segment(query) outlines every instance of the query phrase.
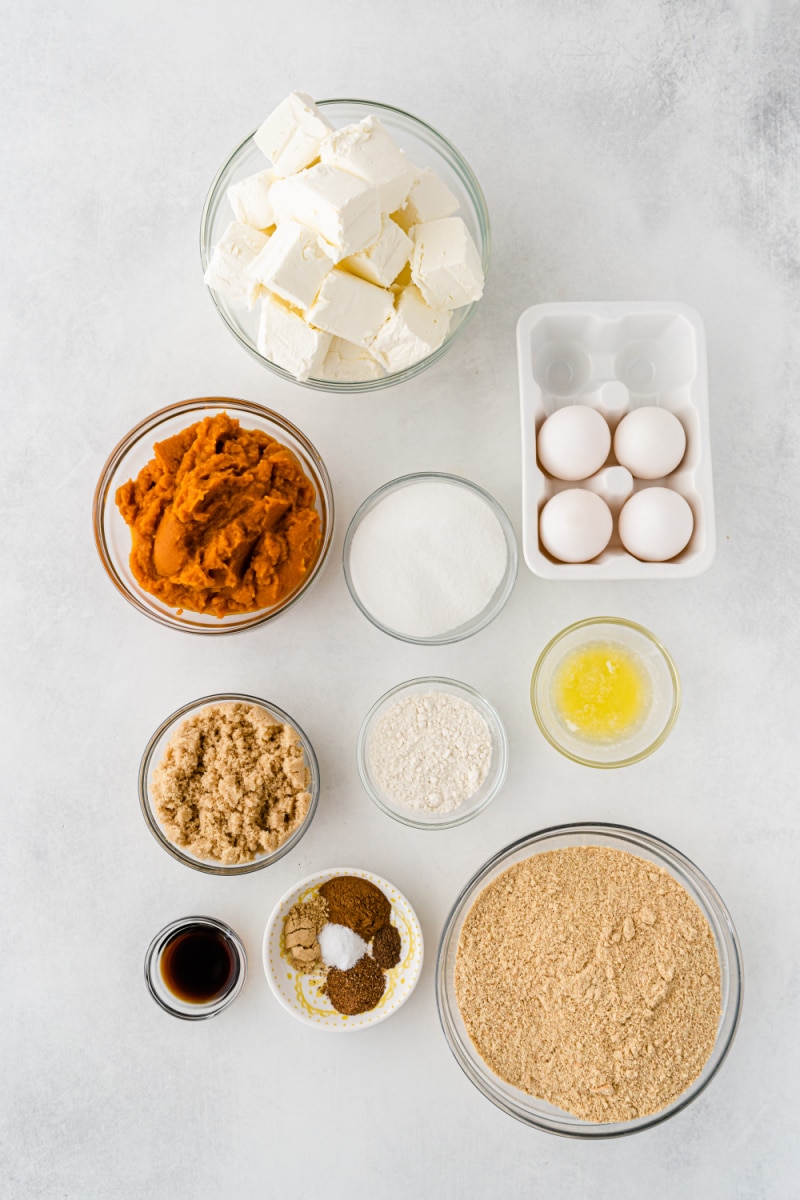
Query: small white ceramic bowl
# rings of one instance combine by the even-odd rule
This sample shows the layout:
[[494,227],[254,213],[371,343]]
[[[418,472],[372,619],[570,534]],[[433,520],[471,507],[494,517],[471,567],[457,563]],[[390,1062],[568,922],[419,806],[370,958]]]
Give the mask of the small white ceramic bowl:
[[[405,1003],[417,984],[423,963],[423,939],[420,924],[408,900],[388,881],[370,872],[357,868],[343,867],[327,869],[304,878],[285,893],[272,912],[265,930],[262,953],[266,978],[275,997],[284,1009],[303,1023],[330,1032],[352,1032],[371,1027],[390,1017]],[[401,957],[397,966],[387,971],[388,985],[377,1006],[370,1011],[351,1016],[336,1012],[326,995],[319,994],[323,976],[298,973],[283,953],[283,927],[286,916],[298,900],[305,900],[318,888],[333,877],[354,876],[368,880],[385,894],[392,906],[391,921],[398,928],[401,939]]]

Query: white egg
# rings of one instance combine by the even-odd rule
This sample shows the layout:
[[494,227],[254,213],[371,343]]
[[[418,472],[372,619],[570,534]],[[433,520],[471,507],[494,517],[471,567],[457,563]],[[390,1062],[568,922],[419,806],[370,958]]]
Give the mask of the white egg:
[[694,524],[692,509],[684,498],[674,490],[662,487],[648,487],[634,494],[626,503],[620,512],[618,524],[620,538],[626,550],[636,558],[649,562],[662,562],[673,558],[687,545],[692,535]]
[[574,488],[555,494],[542,509],[539,520],[539,531],[542,544],[552,556],[562,562],[573,563],[586,562],[594,558],[604,550],[611,537],[613,525],[612,515],[605,501],[595,493],[584,489]]
[[647,406],[632,410],[619,422],[614,437],[614,452],[618,462],[629,470],[634,476],[644,479],[656,479],[665,477],[675,470],[683,458],[686,447],[686,436],[683,425],[674,414],[662,408],[651,406]]
[[601,468],[609,454],[611,443],[610,429],[601,414],[594,409],[585,405],[571,405],[557,410],[548,417],[541,426],[538,437],[538,453],[540,463],[550,475],[566,481],[575,481],[589,477]]

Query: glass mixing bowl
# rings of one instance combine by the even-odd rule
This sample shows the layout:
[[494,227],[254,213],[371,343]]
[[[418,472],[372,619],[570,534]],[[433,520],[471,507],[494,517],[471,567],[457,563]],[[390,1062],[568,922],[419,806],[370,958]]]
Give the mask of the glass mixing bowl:
[[[420,472],[403,476],[388,482],[367,497],[354,514],[346,532],[343,548],[343,568],[347,587],[355,604],[371,623],[384,632],[402,641],[420,645],[445,645],[465,639],[485,628],[499,615],[511,595],[518,572],[518,552],[514,530],[506,513],[492,496],[477,485],[461,477],[439,472]],[[495,515],[502,529],[506,545],[506,564],[503,576],[488,604],[465,623],[442,634],[431,637],[412,636],[385,625],[373,614],[361,599],[351,568],[351,548],[360,524],[379,503],[395,491],[424,482],[445,483],[471,491],[482,499]]]
[[[445,923],[438,954],[436,970],[436,994],[440,1021],[448,1044],[460,1067],[480,1092],[506,1113],[530,1126],[551,1133],[590,1140],[617,1137],[642,1131],[675,1116],[700,1095],[718,1072],[732,1044],[740,1018],[743,993],[743,965],[738,937],[725,904],[704,874],[677,849],[655,837],[637,829],[605,823],[577,824],[553,827],[517,840],[490,858],[465,885]],[[570,846],[607,846],[650,861],[665,869],[692,897],[709,923],[717,948],[721,973],[721,1010],[715,1046],[700,1074],[672,1104],[657,1113],[626,1121],[593,1124],[514,1087],[493,1073],[478,1053],[469,1036],[457,1003],[455,984],[455,962],[460,933],[465,920],[478,894],[506,869],[536,854]]]
[[[441,134],[421,120],[397,108],[369,101],[353,99],[334,99],[317,102],[334,128],[357,122],[370,115],[375,115],[415,166],[432,168],[460,202],[459,212],[476,244],[485,276],[488,271],[490,252],[490,226],[485,198],[475,175],[458,150]],[[201,217],[200,244],[202,269],[205,274],[213,249],[234,217],[225,195],[229,185],[268,167],[268,161],[255,144],[251,133],[235,149],[218,171],[208,192]],[[380,390],[413,378],[441,359],[465,330],[479,302],[454,310],[447,338],[438,349],[410,367],[374,380],[355,382],[328,381],[312,378],[302,382],[302,386],[330,392],[355,393]],[[261,354],[257,347],[258,309],[252,311],[209,288],[218,312],[236,338],[258,361],[284,379],[297,383],[293,376]]]
[[[237,399],[214,397],[182,401],[159,410],[146,418],[125,436],[112,452],[103,469],[94,495],[93,521],[96,546],[105,570],[117,590],[140,612],[167,627],[193,633],[217,635],[241,631],[273,619],[285,612],[301,598],[319,576],[331,546],[334,514],[332,486],[325,465],[314,447],[301,431],[283,416],[260,405]],[[131,532],[114,502],[117,488],[136,475],[153,457],[153,443],[167,439],[191,424],[222,412],[238,418],[243,428],[262,430],[290,449],[313,484],[316,492],[316,509],[320,519],[321,535],[316,560],[300,584],[275,606],[220,618],[187,610],[180,613],[143,589],[130,569]]]
[[[580,764],[600,768],[617,768],[637,762],[651,754],[667,739],[678,717],[681,695],[679,676],[673,659],[661,642],[647,628],[622,618],[598,617],[580,621],[564,629],[550,641],[539,656],[531,680],[531,702],[535,719],[546,739],[565,756]],[[642,718],[629,732],[617,739],[605,741],[591,739],[570,728],[560,715],[553,694],[553,683],[559,667],[568,655],[597,643],[609,643],[629,652],[646,676],[649,692],[646,709]]]
[[[489,700],[467,684],[451,679],[432,676],[415,679],[399,684],[383,695],[370,709],[363,721],[357,742],[357,762],[362,784],[372,800],[383,812],[404,824],[421,829],[437,829],[450,828],[472,819],[485,809],[503,786],[508,768],[508,738],[499,714]],[[487,775],[480,787],[454,810],[440,813],[411,809],[398,804],[376,779],[370,763],[370,740],[377,723],[400,699],[428,693],[446,693],[472,705],[486,721],[491,735],[491,761]]]
[[[144,751],[140,765],[138,781],[139,799],[143,816],[150,831],[165,851],[178,861],[199,872],[221,876],[243,875],[262,869],[277,861],[294,848],[308,829],[317,811],[320,792],[320,777],[317,759],[309,739],[297,722],[277,706],[262,699],[244,694],[214,694],[188,703],[168,716],[153,733]],[[297,733],[303,748],[305,764],[310,774],[309,790],[311,798],[307,813],[302,823],[283,844],[273,851],[260,855],[248,862],[227,865],[215,859],[200,859],[168,838],[161,825],[152,800],[151,785],[153,773],[161,761],[169,741],[181,722],[208,705],[238,702],[254,705],[266,710],[276,723],[290,725]]]

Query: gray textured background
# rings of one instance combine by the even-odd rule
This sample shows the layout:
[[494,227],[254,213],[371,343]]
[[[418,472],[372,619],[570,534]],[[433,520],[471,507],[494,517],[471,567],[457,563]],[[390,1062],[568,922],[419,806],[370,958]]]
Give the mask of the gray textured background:
[[[3,1019],[0,1076],[0,1195],[11,1200],[298,1196],[688,1198],[788,1200],[797,1195],[798,1045],[797,573],[800,9],[767,1],[658,3],[654,0],[353,3],[91,3],[6,5],[0,83],[5,130],[3,163],[2,750]],[[522,308],[545,299],[677,299],[698,307],[707,322],[719,552],[708,574],[680,584],[544,584],[523,569],[510,604],[492,628],[463,644],[428,652],[381,637],[349,602],[337,561],[347,520],[366,493],[395,474],[429,468],[462,473],[494,492],[519,530],[519,457],[514,325]],[[535,827],[584,818],[636,824],[678,845],[707,872],[729,904],[744,944],[747,984],[742,1029],[721,1075],[694,1106],[656,1131],[619,1142],[587,1146],[531,1132],[493,1109],[462,1076],[439,1033],[432,971],[440,928],[458,888],[489,853]],[[490,284],[469,336],[422,379],[375,397],[339,400],[275,381],[234,344],[202,287],[197,242],[201,204],[214,171],[236,142],[296,86],[319,97],[360,96],[407,108],[440,129],[464,152],[485,187],[495,238]],[[109,449],[144,414],[181,397],[238,394],[284,411],[317,443],[335,482],[338,519],[333,561],[315,590],[276,626],[209,643],[159,629],[123,603],[103,575],[91,540],[91,492]],[[216,690],[244,690],[275,700],[307,729],[320,757],[325,789],[316,822],[295,852],[267,871],[238,880],[205,879],[170,860],[150,837],[139,815],[134,783],[141,749],[162,717],[188,699]],[[359,864],[390,878],[416,905],[428,943],[420,987],[396,1018],[354,1039],[315,1035],[284,1015],[270,995],[259,964],[260,935],[274,902],[294,880],[316,868]],[[476,822],[440,835],[403,829],[375,810],[358,787],[353,746],[362,715],[380,693],[401,679],[436,671],[465,679],[497,702],[510,730],[512,761],[506,790]],[[620,773],[594,773],[561,760],[537,734],[526,695],[537,650],[566,621],[606,611],[649,624],[675,654],[686,695],[677,731],[655,758]],[[143,950],[160,925],[191,910],[227,918],[246,940],[252,970],[243,995],[222,1018],[195,1026],[169,1020],[149,1001],[140,978]]]

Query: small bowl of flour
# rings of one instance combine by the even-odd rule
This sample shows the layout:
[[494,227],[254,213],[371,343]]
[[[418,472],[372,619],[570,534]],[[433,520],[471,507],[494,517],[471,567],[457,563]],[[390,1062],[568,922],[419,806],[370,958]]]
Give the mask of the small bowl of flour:
[[447,828],[466,822],[484,810],[504,784],[508,764],[508,739],[498,712],[488,700],[467,684],[442,677],[424,677],[398,684],[379,699],[365,716],[358,738],[357,755],[361,783],[375,804],[386,814],[407,825],[422,829]]
[[379,629],[403,641],[426,645],[439,645],[457,642],[485,628],[501,611],[513,590],[518,568],[518,552],[514,532],[506,513],[488,493],[470,481],[444,473],[415,473],[388,482],[363,501],[351,521],[344,540],[343,561],[345,579],[352,598],[364,615]]

